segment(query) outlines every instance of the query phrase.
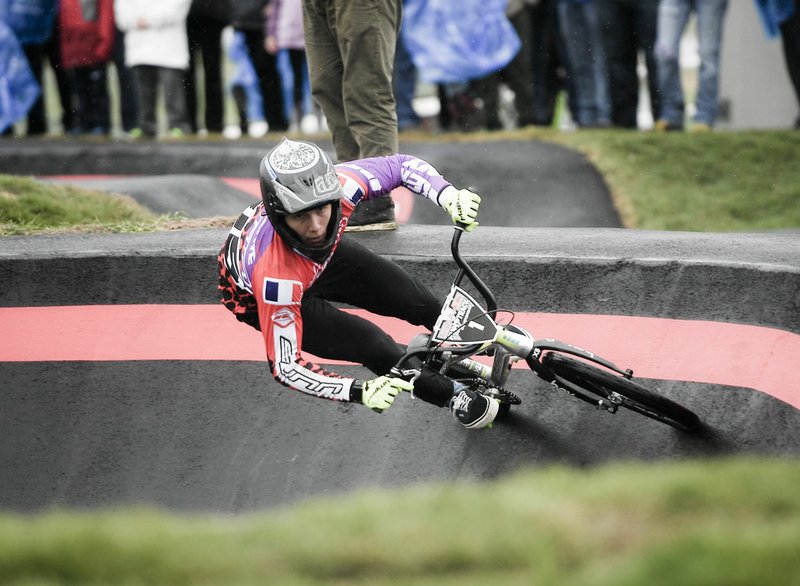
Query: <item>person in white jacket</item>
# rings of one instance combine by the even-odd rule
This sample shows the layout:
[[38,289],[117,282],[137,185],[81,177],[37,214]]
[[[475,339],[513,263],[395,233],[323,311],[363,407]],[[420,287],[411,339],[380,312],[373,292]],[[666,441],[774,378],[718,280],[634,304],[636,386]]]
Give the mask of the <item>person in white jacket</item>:
[[139,128],[131,135],[152,138],[157,134],[156,109],[158,87],[162,87],[166,109],[170,136],[181,136],[189,131],[183,73],[189,66],[189,55],[186,22],[191,0],[115,0],[114,5],[116,24],[125,33],[125,64],[132,69],[137,87],[139,103]]

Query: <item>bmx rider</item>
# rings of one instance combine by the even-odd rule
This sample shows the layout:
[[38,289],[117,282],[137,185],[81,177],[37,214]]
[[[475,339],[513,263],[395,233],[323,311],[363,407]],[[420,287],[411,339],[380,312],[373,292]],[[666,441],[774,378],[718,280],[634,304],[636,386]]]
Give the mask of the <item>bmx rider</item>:
[[[317,144],[284,139],[261,160],[259,172],[262,201],[247,208],[234,223],[219,254],[221,301],[238,319],[262,332],[270,369],[275,379],[288,387],[320,398],[360,403],[381,413],[391,406],[399,392],[407,391],[430,404],[449,408],[457,420],[469,429],[489,427],[497,414],[499,402],[427,368],[412,382],[387,375],[405,349],[372,322],[338,309],[333,303],[344,303],[432,329],[443,303],[431,290],[394,263],[370,251],[343,232],[358,202],[389,196],[392,189],[402,186],[442,207],[469,232],[475,228],[480,196],[465,189],[456,189],[428,163],[416,157],[402,154],[367,158],[336,165]],[[304,350],[322,358],[360,363],[378,376],[367,381],[341,376],[307,360],[302,354]]]

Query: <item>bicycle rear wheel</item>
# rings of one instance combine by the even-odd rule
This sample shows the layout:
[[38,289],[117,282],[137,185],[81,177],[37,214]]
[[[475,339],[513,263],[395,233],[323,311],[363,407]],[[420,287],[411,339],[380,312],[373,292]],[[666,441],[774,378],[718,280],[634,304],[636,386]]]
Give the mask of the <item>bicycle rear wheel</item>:
[[584,362],[551,351],[543,357],[542,363],[558,376],[589,391],[604,397],[623,407],[684,431],[694,431],[701,427],[700,419],[696,414],[679,404],[656,393],[627,378]]

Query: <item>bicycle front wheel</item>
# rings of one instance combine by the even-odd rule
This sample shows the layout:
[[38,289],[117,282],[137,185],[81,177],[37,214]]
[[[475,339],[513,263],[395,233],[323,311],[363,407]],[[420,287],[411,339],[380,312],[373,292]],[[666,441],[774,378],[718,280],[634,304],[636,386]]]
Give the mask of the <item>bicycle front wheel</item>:
[[684,431],[695,431],[701,427],[700,419],[696,414],[683,406],[652,391],[622,376],[581,361],[556,353],[550,352],[543,357],[542,362],[556,375],[595,394],[605,397],[620,406]]

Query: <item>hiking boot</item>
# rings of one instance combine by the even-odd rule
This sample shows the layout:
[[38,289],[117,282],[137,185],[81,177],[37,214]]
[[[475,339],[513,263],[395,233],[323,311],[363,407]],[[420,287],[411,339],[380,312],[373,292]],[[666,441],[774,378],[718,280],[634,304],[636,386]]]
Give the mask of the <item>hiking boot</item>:
[[485,428],[491,425],[498,413],[499,409],[499,404],[497,400],[486,396],[478,392],[463,388],[461,390],[457,390],[450,402],[450,409],[454,417],[468,429],[478,429]]
[[360,202],[349,219],[346,231],[352,232],[367,231],[396,230],[399,227],[395,217],[394,203],[390,196],[386,196]]

